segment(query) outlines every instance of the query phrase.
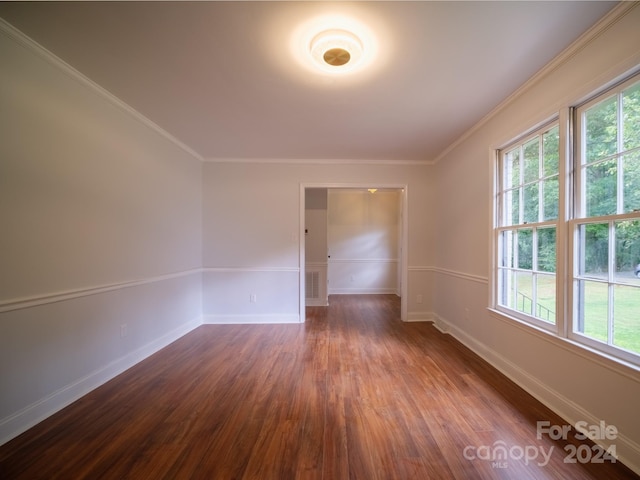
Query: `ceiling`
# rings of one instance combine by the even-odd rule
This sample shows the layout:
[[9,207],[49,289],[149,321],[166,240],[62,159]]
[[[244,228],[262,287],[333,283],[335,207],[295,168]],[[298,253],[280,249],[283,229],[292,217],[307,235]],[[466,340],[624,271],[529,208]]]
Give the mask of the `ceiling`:
[[[1,17],[208,160],[302,160],[430,162],[615,6],[614,2],[580,1],[318,2],[210,2],[0,2]],[[327,14],[347,15],[367,26],[377,38],[377,57],[368,68],[347,76],[333,77],[313,72],[296,60],[294,37],[307,22]]]

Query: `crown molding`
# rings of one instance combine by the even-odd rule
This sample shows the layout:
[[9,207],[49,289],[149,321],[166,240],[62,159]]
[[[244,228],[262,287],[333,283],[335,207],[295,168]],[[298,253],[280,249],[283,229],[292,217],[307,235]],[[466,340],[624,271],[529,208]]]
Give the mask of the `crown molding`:
[[422,160],[397,160],[387,159],[383,160],[369,159],[305,159],[285,158],[281,159],[265,158],[205,158],[204,162],[210,163],[267,164],[289,164],[312,165],[386,165],[395,166],[402,165],[425,166],[432,165],[434,162]]
[[60,58],[26,35],[0,17],[0,33],[4,34],[10,39],[29,50],[55,67],[74,80],[93,91],[99,96],[135,119],[143,125],[155,132],[169,141],[194,158],[202,162],[204,158],[190,147],[172,135],[148,118],[93,81]]
[[632,10],[640,5],[639,1],[632,1],[622,0],[595,24],[580,36],[564,50],[500,103],[479,121],[442,152],[433,160],[432,164],[436,164],[456,148],[518,98],[524,94],[548,75],[566,63],[598,37],[615,24]]

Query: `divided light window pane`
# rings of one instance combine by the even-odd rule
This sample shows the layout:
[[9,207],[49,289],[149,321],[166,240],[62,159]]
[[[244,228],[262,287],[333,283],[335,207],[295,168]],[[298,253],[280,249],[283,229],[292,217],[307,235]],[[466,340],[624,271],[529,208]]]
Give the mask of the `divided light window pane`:
[[623,127],[624,131],[623,138],[623,148],[628,151],[636,148],[640,148],[640,135],[638,134],[640,127],[640,83],[637,84],[624,91],[622,96],[623,108]]
[[549,178],[543,182],[542,189],[543,187],[543,221],[554,220],[558,218],[558,203],[559,187],[558,174],[553,177]]
[[607,342],[608,336],[608,291],[607,284],[599,282],[581,280],[577,282],[577,295],[579,302],[577,325],[577,331],[588,337],[603,342]]
[[501,267],[513,268],[515,266],[514,247],[514,232],[509,230],[503,232],[500,239],[502,256],[501,259]]
[[532,241],[533,231],[530,229],[522,229],[517,232],[518,244],[518,260],[517,264],[518,268],[523,269],[531,270],[533,257]]
[[523,145],[524,165],[524,182],[526,183],[537,180],[539,178],[540,166],[539,143],[539,139],[537,137]]
[[559,163],[559,127],[554,127],[543,135],[543,174],[545,177],[558,175]]
[[524,196],[523,200],[524,204],[523,221],[525,223],[533,223],[538,221],[539,215],[539,183],[535,183],[524,186]]
[[506,187],[510,188],[514,186],[520,185],[520,148],[511,151],[506,154],[506,159],[505,164],[507,168],[511,173],[510,175],[506,172],[505,178],[511,181]]
[[537,269],[542,272],[556,273],[556,227],[549,227],[547,228],[541,228],[537,230],[538,248],[537,263],[538,261]]
[[[633,285],[640,286],[640,272],[636,272],[637,265],[640,264],[640,220],[626,220],[614,222],[615,242],[615,270],[616,282],[625,283],[629,283]],[[638,291],[638,302],[640,307],[640,291]],[[638,318],[640,318],[640,312],[638,312]]]
[[514,286],[515,308],[516,310],[529,315],[533,315],[533,307],[535,302],[533,296],[533,275],[529,272],[521,272],[516,272],[516,283]]
[[559,127],[554,127],[543,135],[543,176],[545,179],[542,184],[542,206],[542,220],[545,221],[558,219],[559,185]]
[[602,349],[610,352],[614,348],[626,352],[618,354],[640,354],[640,242],[640,81],[627,83],[578,109],[580,126],[576,131],[580,134],[579,143],[582,147],[578,161],[582,172],[577,190],[583,196],[576,201],[583,208],[576,213],[581,220],[576,224],[577,256],[574,281],[575,314],[572,331],[603,344]]
[[[640,211],[640,149],[622,157],[623,173],[623,187],[624,205],[623,210],[626,212]],[[640,117],[638,120],[640,126]]]
[[608,272],[608,259],[609,231],[607,223],[595,223],[593,224],[584,224],[579,226],[579,235],[581,246],[579,257],[578,274],[581,276],[587,276],[593,278],[599,277],[602,280],[606,281]]
[[559,192],[559,127],[555,125],[530,135],[523,141],[508,148],[501,154],[500,182],[501,228],[497,240],[499,246],[498,285],[498,304],[511,310],[535,319],[542,325],[555,324],[556,296],[556,240]]
[[617,184],[617,162],[614,160],[606,160],[588,166],[586,170],[586,216],[589,217],[616,214]]
[[536,305],[537,306],[535,316],[551,324],[555,324],[556,294],[556,275],[538,275],[536,285],[536,296],[537,300]]
[[615,320],[613,327],[613,344],[617,347],[622,348],[628,351],[638,353],[640,352],[640,335],[637,334],[640,330],[640,316],[637,312],[637,299],[640,294],[640,289],[636,287],[624,285],[615,285],[613,296],[614,300],[613,307],[613,316]]
[[590,163],[610,156],[615,154],[617,150],[617,96],[613,96],[596,105],[588,110],[585,115],[585,131],[586,137],[585,141],[586,149],[586,163]]

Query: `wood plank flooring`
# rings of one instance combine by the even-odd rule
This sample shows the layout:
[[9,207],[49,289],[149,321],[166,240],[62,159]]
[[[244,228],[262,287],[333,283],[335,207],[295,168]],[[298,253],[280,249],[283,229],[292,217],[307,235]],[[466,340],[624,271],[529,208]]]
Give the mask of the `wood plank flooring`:
[[[328,308],[308,308],[305,325],[204,325],[0,448],[0,477],[4,479],[320,479],[331,480],[354,479],[620,479],[639,478],[619,463],[564,464],[566,443],[536,438],[536,420],[548,420],[553,426],[566,423],[449,336],[441,334],[429,323],[402,323],[399,319],[399,298],[391,295],[332,296]],[[479,458],[498,444],[511,450],[506,459],[496,463]],[[541,452],[536,459],[515,458],[526,448],[553,452],[545,465]]]

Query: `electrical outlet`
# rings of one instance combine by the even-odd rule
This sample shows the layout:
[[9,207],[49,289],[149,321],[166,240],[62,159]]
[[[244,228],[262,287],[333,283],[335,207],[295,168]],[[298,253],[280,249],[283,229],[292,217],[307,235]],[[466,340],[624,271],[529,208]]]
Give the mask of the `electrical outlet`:
[[127,336],[127,324],[121,324],[120,329],[120,337],[123,338]]
[[416,300],[417,304],[422,304],[423,302],[423,296],[422,294],[418,294],[416,297]]
[[250,303],[256,303],[257,301],[257,295],[255,293],[251,293],[250,296]]

